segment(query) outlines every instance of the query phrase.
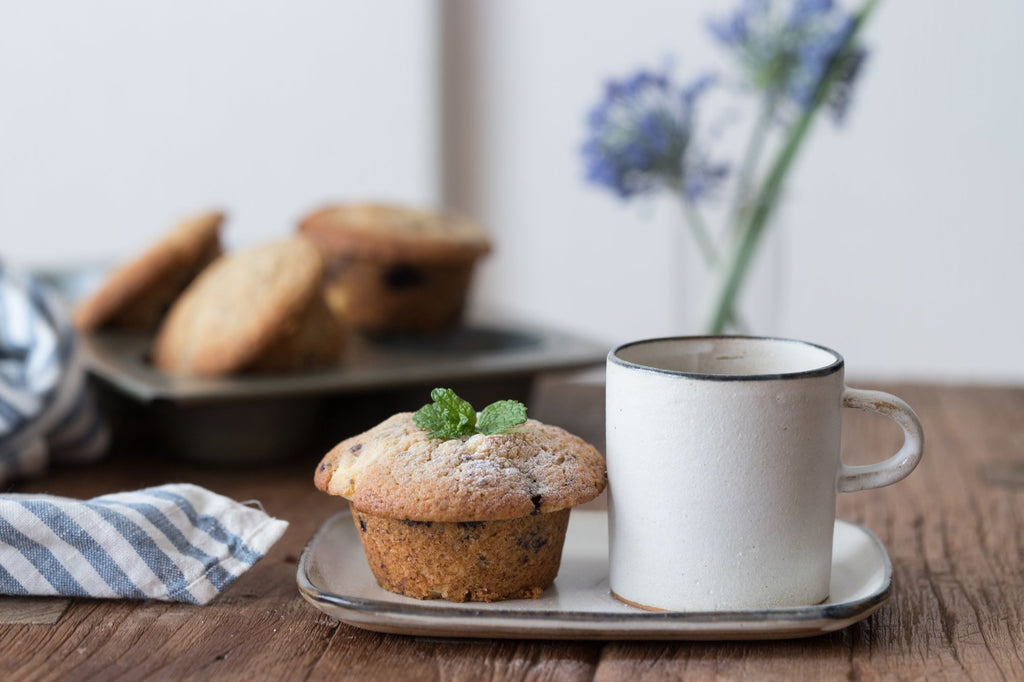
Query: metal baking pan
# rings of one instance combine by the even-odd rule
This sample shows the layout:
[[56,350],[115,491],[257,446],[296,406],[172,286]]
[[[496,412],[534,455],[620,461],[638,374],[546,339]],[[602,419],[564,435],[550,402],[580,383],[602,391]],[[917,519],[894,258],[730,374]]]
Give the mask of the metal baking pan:
[[377,423],[397,411],[414,410],[429,400],[429,391],[438,385],[452,388],[479,409],[489,401],[510,398],[527,402],[534,377],[543,372],[588,367],[603,363],[608,348],[570,335],[545,329],[509,325],[473,324],[430,338],[372,339],[353,333],[341,362],[317,371],[274,374],[244,374],[220,377],[200,377],[166,373],[153,367],[147,359],[152,337],[144,333],[100,332],[82,336],[86,360],[113,420],[147,429],[171,453],[197,461],[231,463],[264,461],[326,448]]

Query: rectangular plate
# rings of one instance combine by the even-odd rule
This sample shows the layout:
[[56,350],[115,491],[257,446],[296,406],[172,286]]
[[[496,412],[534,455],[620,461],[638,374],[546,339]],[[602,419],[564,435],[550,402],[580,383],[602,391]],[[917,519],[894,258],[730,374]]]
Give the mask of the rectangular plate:
[[145,359],[153,337],[148,334],[105,332],[84,335],[84,346],[88,364],[93,373],[126,395],[142,403],[164,400],[179,404],[304,396],[354,394],[423,385],[446,385],[460,381],[530,376],[542,371],[570,369],[596,365],[604,362],[608,348],[572,336],[548,330],[480,324],[457,329],[449,333],[422,339],[391,339],[369,340],[357,334],[351,335],[344,356],[338,364],[320,370],[282,374],[259,374],[206,377],[175,375],[157,370]]
[[296,572],[300,593],[318,609],[350,625],[381,632],[429,636],[505,638],[722,640],[727,639],[775,639],[813,636],[844,628],[869,616],[886,602],[891,592],[892,567],[885,548],[875,535],[862,526],[844,521],[836,521],[830,596],[824,603],[789,608],[726,612],[649,612],[625,604],[611,597],[607,577],[607,512],[577,509],[571,514],[559,576],[538,600],[514,600],[490,603],[453,603],[440,600],[420,601],[388,592],[379,587],[371,575],[349,512],[342,512],[325,521],[304,550]]

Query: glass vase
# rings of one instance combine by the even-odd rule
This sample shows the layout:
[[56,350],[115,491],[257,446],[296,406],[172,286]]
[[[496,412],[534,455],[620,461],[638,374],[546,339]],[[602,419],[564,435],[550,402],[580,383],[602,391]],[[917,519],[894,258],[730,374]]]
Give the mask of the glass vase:
[[[672,249],[675,255],[672,286],[674,293],[673,309],[675,313],[674,332],[680,335],[704,335],[713,334],[770,336],[778,334],[784,304],[786,239],[784,214],[777,212],[761,235],[747,266],[741,274],[739,288],[730,316],[722,329],[716,330],[712,322],[727,273],[720,266],[716,267],[700,249],[684,216],[680,216],[679,229],[672,232]],[[728,247],[726,238],[719,240],[727,244],[721,251],[726,252]]]

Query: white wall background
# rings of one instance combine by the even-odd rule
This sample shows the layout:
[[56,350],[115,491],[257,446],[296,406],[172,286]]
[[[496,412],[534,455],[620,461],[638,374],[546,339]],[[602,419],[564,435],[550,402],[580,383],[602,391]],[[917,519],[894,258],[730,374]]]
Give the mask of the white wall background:
[[[1024,5],[1016,0],[964,3],[949,0],[895,0],[881,4],[864,36],[872,52],[845,127],[817,126],[790,180],[780,243],[770,250],[781,306],[761,332],[813,339],[844,352],[851,375],[1007,383],[1024,381],[1024,317],[1019,299],[1024,292],[1024,211],[1021,206],[1024,183],[1024,90],[1020,89],[1024,44],[1016,36],[1024,21]],[[475,150],[455,177],[476,177],[474,192],[450,196],[482,216],[498,232],[500,251],[483,279],[481,297],[489,303],[614,341],[686,331],[675,322],[671,290],[679,257],[672,244],[679,217],[664,204],[623,204],[606,192],[583,184],[578,148],[584,136],[584,117],[606,77],[627,75],[640,66],[657,67],[674,55],[677,75],[688,79],[721,58],[704,30],[706,18],[734,3],[642,0],[626,3],[567,0],[558,3],[514,2],[472,4],[475,19],[473,82],[459,94],[483,119],[461,145]]]
[[[0,3],[0,255],[32,265],[49,266],[121,259],[137,252],[185,213],[212,205],[229,211],[228,244],[236,247],[288,233],[300,214],[327,199],[376,197],[454,204],[488,223],[498,245],[477,279],[476,306],[615,343],[630,338],[687,331],[678,320],[680,267],[678,214],[664,201],[625,204],[584,182],[579,153],[586,115],[605,79],[676,59],[676,74],[686,78],[723,61],[704,30],[705,17],[732,6],[721,2],[562,0],[556,3],[393,0],[381,2],[151,1]],[[768,252],[766,289],[779,304],[757,331],[809,338],[838,348],[855,376],[1024,383],[1024,319],[1018,299],[1024,291],[1024,213],[1019,206],[1024,179],[1023,91],[1019,87],[1024,45],[1015,35],[1024,23],[1024,6],[1016,0],[963,3],[952,0],[888,0],[865,32],[872,54],[845,127],[817,126],[792,177],[780,237]]]
[[414,0],[375,3],[298,0],[282,3],[265,0],[92,0],[0,2],[0,251],[34,266],[115,259],[132,255],[166,231],[185,213],[220,206],[229,213],[225,236],[229,246],[245,245],[290,233],[299,215],[330,199],[369,196],[431,202],[437,198],[438,135],[435,6]]

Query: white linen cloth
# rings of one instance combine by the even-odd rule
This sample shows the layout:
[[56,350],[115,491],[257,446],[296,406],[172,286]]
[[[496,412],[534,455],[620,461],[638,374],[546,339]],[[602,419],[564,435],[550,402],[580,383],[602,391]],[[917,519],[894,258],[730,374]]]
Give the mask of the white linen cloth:
[[21,494],[0,494],[0,594],[142,599],[207,604],[266,554],[286,530],[288,522],[270,517],[262,511],[194,485],[181,483],[107,495],[85,501],[45,495]]

